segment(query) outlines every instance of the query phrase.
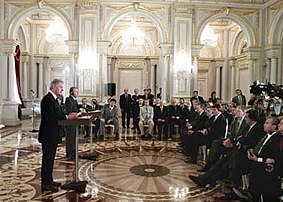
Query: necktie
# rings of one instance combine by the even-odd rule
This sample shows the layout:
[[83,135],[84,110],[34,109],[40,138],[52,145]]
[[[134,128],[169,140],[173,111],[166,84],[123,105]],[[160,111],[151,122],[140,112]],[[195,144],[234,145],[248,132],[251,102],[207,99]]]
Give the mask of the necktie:
[[236,124],[235,133],[236,134],[239,132],[240,124],[241,123],[237,120]]
[[263,147],[263,144],[268,137],[268,134],[266,134],[255,147],[254,149],[254,153],[257,154],[259,154]]
[[161,115],[163,111],[163,107],[161,107]]

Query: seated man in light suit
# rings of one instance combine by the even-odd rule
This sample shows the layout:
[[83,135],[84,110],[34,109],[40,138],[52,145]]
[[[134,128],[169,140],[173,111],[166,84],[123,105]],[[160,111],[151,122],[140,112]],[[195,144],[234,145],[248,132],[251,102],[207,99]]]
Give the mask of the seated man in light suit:
[[100,134],[104,136],[105,130],[105,124],[113,124],[114,126],[114,132],[116,136],[116,140],[119,136],[119,132],[118,134],[119,128],[118,113],[118,109],[116,105],[116,99],[111,99],[110,102],[110,104],[106,104],[101,110],[100,128]]
[[154,125],[153,118],[154,114],[153,109],[153,107],[149,105],[149,100],[144,100],[144,106],[140,108],[140,117],[139,126],[141,133],[141,138],[143,139],[145,136],[144,131],[144,127],[147,126],[148,126],[149,133],[148,134],[148,138],[151,138],[151,133],[152,135]]

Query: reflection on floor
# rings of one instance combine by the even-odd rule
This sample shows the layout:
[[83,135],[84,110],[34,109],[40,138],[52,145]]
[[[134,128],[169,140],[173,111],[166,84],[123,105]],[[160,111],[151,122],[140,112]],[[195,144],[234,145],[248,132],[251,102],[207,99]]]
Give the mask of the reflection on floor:
[[[203,201],[216,201],[213,196],[217,196],[221,195],[219,187],[209,188],[199,188],[187,178],[189,174],[197,174],[198,165],[184,163],[185,156],[176,152],[177,142],[169,141],[140,141],[135,138],[136,134],[131,130],[120,130],[122,139],[118,141],[104,141],[94,142],[91,147],[89,139],[84,139],[83,135],[80,135],[79,153],[83,154],[92,150],[101,154],[96,161],[83,159],[79,159],[79,179],[88,181],[87,192],[83,194],[74,191],[60,190],[55,193],[42,193],[40,188],[41,146],[37,140],[37,133],[28,132],[31,130],[30,121],[24,120],[21,127],[11,128],[7,127],[0,130],[0,201],[113,201]],[[65,153],[64,137],[63,143],[59,145],[56,156],[54,171],[54,180],[64,183],[73,181],[75,164],[66,160]],[[126,134],[127,141],[123,140]]]

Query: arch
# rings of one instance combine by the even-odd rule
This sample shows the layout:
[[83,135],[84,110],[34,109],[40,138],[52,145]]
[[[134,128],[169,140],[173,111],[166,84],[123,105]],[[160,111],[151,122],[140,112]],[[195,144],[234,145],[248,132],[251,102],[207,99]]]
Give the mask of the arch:
[[276,15],[272,22],[269,34],[270,38],[269,44],[272,45],[276,45],[280,44],[283,38],[283,23],[282,25],[283,19],[283,9],[281,9]]
[[232,21],[236,23],[241,26],[241,27],[245,32],[246,36],[247,34],[248,45],[251,46],[255,46],[255,33],[250,23],[248,22],[244,19],[234,14],[231,14],[227,15],[224,13],[220,13],[218,14],[210,15],[199,23],[199,25],[197,29],[197,41],[196,39],[197,44],[200,44],[200,40],[202,32],[205,27],[208,23],[220,18],[224,18]]
[[113,14],[110,18],[110,19],[105,25],[103,31],[104,29],[104,36],[105,40],[109,40],[110,34],[115,24],[123,17],[130,14],[138,14],[147,18],[151,20],[151,21],[155,26],[157,30],[160,41],[160,43],[164,42],[164,44],[167,40],[167,36],[165,26],[164,26],[156,15],[142,8],[137,8],[139,9],[133,8],[125,8]]
[[45,6],[41,8],[39,8],[36,6],[32,6],[17,13],[16,15],[11,22],[8,29],[8,38],[11,39],[15,39],[17,31],[20,25],[23,21],[25,19],[29,16],[33,14],[42,12],[46,12],[57,15],[60,17],[65,24],[67,28],[69,37],[69,39],[72,39],[72,29],[70,25],[71,24],[68,18],[63,13],[58,10],[48,6]]
[[233,44],[230,46],[234,47],[231,51],[231,55],[239,55],[241,54],[241,50],[243,46],[243,43],[246,38],[245,36],[246,36],[243,30],[238,30],[238,31],[235,35],[231,44]]
[[24,28],[21,26],[20,25],[18,32],[19,41],[21,42],[21,51],[26,51],[28,50],[27,46],[28,48],[28,44],[26,34]]

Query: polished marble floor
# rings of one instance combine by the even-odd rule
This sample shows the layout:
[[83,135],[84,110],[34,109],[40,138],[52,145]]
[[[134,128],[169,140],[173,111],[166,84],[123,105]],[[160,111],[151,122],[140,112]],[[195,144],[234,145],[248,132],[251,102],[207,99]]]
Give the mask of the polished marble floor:
[[[177,142],[173,141],[141,141],[135,138],[136,134],[131,129],[127,130],[120,129],[120,133],[121,137],[119,141],[94,141],[91,146],[89,139],[85,139],[83,134],[80,135],[79,152],[81,156],[91,151],[99,155],[98,159],[92,160],[79,158],[79,179],[87,181],[86,193],[80,193],[61,189],[55,193],[42,193],[40,187],[41,147],[37,140],[37,133],[29,132],[32,128],[29,120],[23,120],[21,126],[17,127],[7,127],[0,129],[0,201],[114,201],[126,202],[137,201],[217,201],[216,197],[221,195],[221,188],[217,186],[213,188],[199,188],[187,178],[189,174],[198,174],[197,170],[201,165],[190,164],[184,163],[185,156],[176,152]],[[64,183],[73,181],[75,166],[74,162],[66,161],[65,152],[64,137],[63,142],[58,147],[54,169],[54,180]]]

